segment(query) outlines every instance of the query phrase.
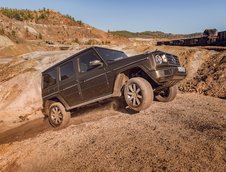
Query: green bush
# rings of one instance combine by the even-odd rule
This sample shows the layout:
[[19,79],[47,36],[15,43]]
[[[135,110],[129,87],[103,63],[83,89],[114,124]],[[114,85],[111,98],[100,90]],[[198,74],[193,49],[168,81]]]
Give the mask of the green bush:
[[76,43],[80,44],[80,40],[79,42],[78,38],[75,38],[72,42],[72,43]]
[[0,13],[1,13],[6,16],[12,19],[15,19],[21,21],[32,20],[36,18],[37,20],[40,19],[44,19],[48,18],[49,14],[49,10],[44,8],[43,9],[38,11],[39,12],[42,14],[37,18],[36,14],[35,16],[36,11],[32,11],[27,9],[23,9],[19,10],[20,9],[6,8],[0,8]]
[[169,39],[182,38],[189,38],[197,36],[198,36],[202,35],[200,33],[186,34],[176,34],[166,33],[158,31],[153,31],[137,32],[131,32],[123,30],[121,31],[115,31],[109,32],[112,34],[116,36],[120,36],[130,38],[161,38],[159,39],[165,38]]
[[84,44],[89,45],[93,45],[97,44],[97,41],[92,39],[89,40]]
[[74,22],[76,22],[75,18],[67,14],[62,16],[64,16],[64,17],[69,19]]
[[66,17],[64,18],[67,18],[73,22],[77,23],[82,26],[84,24],[81,20],[77,20],[73,17],[67,14],[62,16]]
[[37,19],[37,20],[41,20],[39,19],[44,20],[48,18],[48,15],[44,13],[42,13]]
[[81,26],[85,25],[84,24],[81,20],[78,20],[77,23]]
[[[37,23],[39,19],[40,20],[44,20],[48,19],[48,18],[50,14],[50,10],[45,8],[41,9],[37,11],[33,11],[26,9],[22,9],[6,8],[0,8],[0,13],[1,13],[6,16],[12,19],[14,19],[20,21],[34,20],[34,18]],[[75,20],[75,18],[67,14],[68,15],[62,15],[65,17],[72,21],[72,22],[77,23],[82,26],[84,23],[80,20]]]

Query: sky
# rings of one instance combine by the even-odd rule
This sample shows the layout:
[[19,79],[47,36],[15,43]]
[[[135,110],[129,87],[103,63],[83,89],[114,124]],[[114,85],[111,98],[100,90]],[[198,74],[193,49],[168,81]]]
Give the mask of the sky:
[[226,0],[32,0],[0,0],[0,7],[4,7],[30,9],[35,10],[44,8],[43,7],[56,10],[64,14],[68,14],[92,26],[106,31],[125,30],[136,32],[147,31],[162,31],[168,33],[176,33],[180,34],[187,33],[202,32],[208,28],[215,28],[221,31],[226,30]]

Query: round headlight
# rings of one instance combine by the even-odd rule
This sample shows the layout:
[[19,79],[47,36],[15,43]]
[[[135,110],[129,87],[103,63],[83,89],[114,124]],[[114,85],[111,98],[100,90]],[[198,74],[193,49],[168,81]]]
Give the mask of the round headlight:
[[162,57],[163,62],[167,62],[167,58],[165,54],[163,54]]
[[163,61],[162,57],[160,55],[156,55],[155,58],[156,63],[161,64]]

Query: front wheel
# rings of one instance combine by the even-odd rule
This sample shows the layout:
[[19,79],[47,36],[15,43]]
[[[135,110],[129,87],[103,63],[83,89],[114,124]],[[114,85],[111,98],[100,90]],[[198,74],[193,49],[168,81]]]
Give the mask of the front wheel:
[[177,87],[175,84],[174,86],[167,88],[159,92],[158,95],[155,96],[156,99],[161,102],[169,102],[175,99],[175,98],[177,94]]
[[60,128],[66,126],[69,122],[71,117],[71,113],[66,111],[65,107],[59,102],[55,102],[51,104],[49,108],[49,113],[48,118],[49,122],[52,126],[56,128],[56,127]]
[[124,88],[124,97],[127,104],[130,108],[136,111],[139,111],[147,109],[152,104],[153,100],[153,91],[152,87],[148,81],[140,77],[136,77],[129,80],[128,81]]

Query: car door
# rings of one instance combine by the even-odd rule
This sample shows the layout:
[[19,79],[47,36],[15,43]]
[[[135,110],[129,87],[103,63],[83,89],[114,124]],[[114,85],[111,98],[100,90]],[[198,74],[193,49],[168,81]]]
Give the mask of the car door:
[[58,93],[58,87],[57,82],[58,84],[57,75],[57,69],[56,67],[54,68],[49,70],[44,73],[43,74],[42,79],[43,77],[42,93],[42,95],[44,98],[50,96],[48,95],[52,95]]
[[[107,78],[105,69],[105,65],[101,58],[99,57],[93,49],[91,49],[79,55],[77,59],[78,67],[79,79],[80,85],[82,92],[83,101],[85,102],[91,100],[110,94],[110,90],[109,85]],[[97,63],[96,65],[93,63]]]
[[64,99],[70,107],[78,104],[81,103],[80,87],[79,86],[78,80],[76,76],[75,69],[76,66],[74,60],[70,60],[66,62],[59,66],[59,88],[60,94]]

